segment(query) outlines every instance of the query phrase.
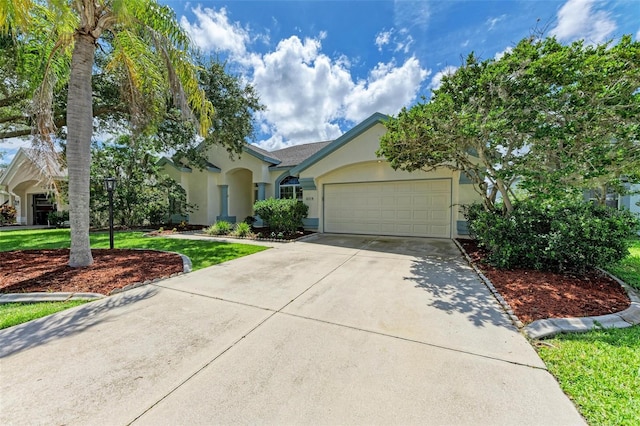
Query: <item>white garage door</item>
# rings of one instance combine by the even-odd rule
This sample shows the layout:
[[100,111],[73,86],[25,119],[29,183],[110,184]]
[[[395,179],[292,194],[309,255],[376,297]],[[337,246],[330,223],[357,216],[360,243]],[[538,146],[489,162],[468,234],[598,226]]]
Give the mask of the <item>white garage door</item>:
[[436,237],[451,238],[451,180],[447,179],[431,180],[378,182],[347,184],[325,184],[324,189],[324,232]]

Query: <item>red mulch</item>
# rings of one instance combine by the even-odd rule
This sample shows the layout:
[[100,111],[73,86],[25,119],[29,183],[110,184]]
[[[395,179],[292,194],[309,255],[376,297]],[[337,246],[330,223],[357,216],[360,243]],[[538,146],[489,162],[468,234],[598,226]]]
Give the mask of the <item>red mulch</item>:
[[526,324],[539,319],[593,316],[604,315],[621,311],[630,306],[630,301],[625,290],[614,280],[597,270],[593,270],[582,276],[569,275],[525,269],[501,270],[484,263],[484,253],[473,240],[458,240],[473,260],[509,304],[518,318]]
[[168,276],[175,273],[183,272],[183,262],[181,256],[177,254],[145,250],[129,250],[125,249],[105,250],[92,250],[94,261],[91,266],[79,268],[72,268],[67,265],[69,254],[69,249],[56,249],[54,250],[21,250],[0,253],[0,293],[43,292],[90,292],[108,295],[112,291],[131,284]]

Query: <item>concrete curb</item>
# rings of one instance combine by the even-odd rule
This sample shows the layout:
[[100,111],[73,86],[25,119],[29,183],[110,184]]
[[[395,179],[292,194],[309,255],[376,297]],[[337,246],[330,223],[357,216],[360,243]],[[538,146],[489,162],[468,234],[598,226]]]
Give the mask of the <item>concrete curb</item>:
[[575,318],[554,318],[537,320],[525,326],[517,317],[507,302],[499,293],[490,281],[476,266],[458,241],[454,241],[471,266],[501,305],[512,321],[528,338],[535,340],[550,337],[560,333],[574,333],[591,331],[595,329],[610,328],[625,328],[640,324],[640,297],[634,289],[608,272],[598,268],[602,272],[614,280],[625,289],[631,301],[630,307],[620,312],[606,315]]
[[0,304],[19,303],[55,302],[61,302],[73,300],[97,300],[106,297],[105,295],[96,293],[82,293],[60,292],[53,293],[39,292],[35,292],[31,293],[13,293],[0,295]]
[[[0,294],[0,304],[17,303],[57,302],[71,300],[97,300],[106,297],[105,295],[96,293],[73,293],[61,292],[41,293],[14,293]],[[193,268],[190,258],[180,253],[160,250],[148,249],[137,249],[135,250],[151,251],[177,254],[182,258],[183,266],[183,272],[160,277],[142,282],[133,283],[119,289],[115,289],[109,293],[109,296],[124,292],[132,289],[191,272]]]

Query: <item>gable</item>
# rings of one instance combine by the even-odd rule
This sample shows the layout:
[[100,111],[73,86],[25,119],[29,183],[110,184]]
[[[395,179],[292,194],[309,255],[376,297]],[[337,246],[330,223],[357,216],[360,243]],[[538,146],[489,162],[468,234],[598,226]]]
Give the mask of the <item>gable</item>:
[[290,171],[292,175],[300,175],[318,177],[332,170],[352,164],[379,160],[376,154],[380,144],[380,138],[386,131],[383,121],[387,119],[386,115],[376,113],[312,156]]

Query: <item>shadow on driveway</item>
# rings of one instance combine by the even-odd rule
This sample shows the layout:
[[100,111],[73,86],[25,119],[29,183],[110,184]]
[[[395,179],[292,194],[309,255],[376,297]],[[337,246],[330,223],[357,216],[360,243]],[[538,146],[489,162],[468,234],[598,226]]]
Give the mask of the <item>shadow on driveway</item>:
[[102,322],[104,313],[108,311],[113,314],[114,308],[126,306],[139,301],[153,297],[159,290],[155,287],[147,286],[144,290],[130,291],[89,303],[23,324],[8,328],[0,331],[0,359],[4,358],[16,353],[39,346],[53,340],[72,335],[88,329]]
[[411,276],[404,279],[414,282],[416,288],[420,288],[428,292],[433,297],[428,305],[451,314],[455,312],[463,314],[477,327],[482,327],[488,324],[513,327],[509,319],[493,296],[463,259],[445,259],[433,257],[423,257],[413,261],[411,267]]

